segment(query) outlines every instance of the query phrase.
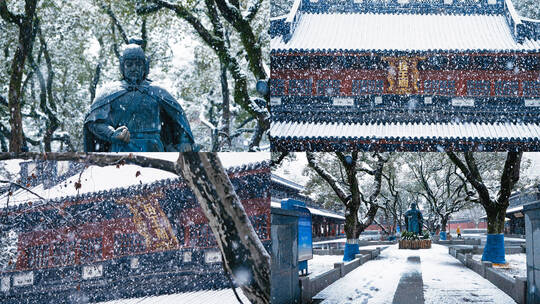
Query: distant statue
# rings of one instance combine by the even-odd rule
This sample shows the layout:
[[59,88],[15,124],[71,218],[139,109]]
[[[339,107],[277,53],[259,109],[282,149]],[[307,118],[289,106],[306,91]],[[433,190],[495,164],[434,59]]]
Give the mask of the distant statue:
[[181,106],[165,89],[151,84],[147,78],[149,71],[149,62],[144,53],[143,49],[132,38],[120,57],[120,69],[122,76],[122,80],[105,86],[94,100],[84,122],[84,143],[86,152],[161,152],[178,151],[182,152],[197,150],[190,126]]
[[417,205],[416,203],[412,203],[409,210],[405,213],[405,221],[407,229],[407,231],[417,233],[415,234],[420,234],[422,230],[423,224],[423,217],[421,212],[417,209]]

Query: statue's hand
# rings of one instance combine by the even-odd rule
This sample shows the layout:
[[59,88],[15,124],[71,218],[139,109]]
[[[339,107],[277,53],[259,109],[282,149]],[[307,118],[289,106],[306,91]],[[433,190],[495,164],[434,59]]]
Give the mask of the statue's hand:
[[127,127],[125,126],[119,126],[114,132],[111,137],[112,137],[113,141],[119,141],[127,143],[129,143],[130,139],[130,133]]

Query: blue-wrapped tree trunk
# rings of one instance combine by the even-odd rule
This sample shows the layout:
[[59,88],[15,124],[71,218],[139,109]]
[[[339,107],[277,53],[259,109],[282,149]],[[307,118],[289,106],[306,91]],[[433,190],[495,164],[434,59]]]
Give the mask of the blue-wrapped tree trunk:
[[482,261],[487,261],[498,264],[506,264],[505,256],[504,237],[504,228],[506,212],[506,208],[501,208],[500,210],[494,211],[487,211],[487,238],[482,257]]
[[356,254],[359,254],[359,240],[357,239],[347,239],[345,246],[344,253],[343,261],[346,262],[353,260],[355,258]]
[[446,231],[442,231],[439,233],[440,239],[441,240],[447,240]]
[[482,261],[489,261],[493,263],[502,264],[506,264],[505,257],[504,238],[504,234],[488,234],[482,257]]

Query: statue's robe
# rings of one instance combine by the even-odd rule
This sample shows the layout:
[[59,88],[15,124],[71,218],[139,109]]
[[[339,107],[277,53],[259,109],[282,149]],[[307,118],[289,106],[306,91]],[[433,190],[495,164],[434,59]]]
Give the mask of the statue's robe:
[[410,209],[404,214],[407,228],[407,231],[417,233],[421,233],[422,229],[423,222],[423,218],[421,212],[417,209]]
[[[85,118],[84,127],[84,144],[86,152],[149,152],[178,151],[187,144],[194,146],[194,139],[188,122],[184,112],[179,104],[165,89],[152,85],[148,81],[144,81],[139,85],[131,85],[124,81],[114,83],[102,89],[92,104],[90,111]],[[130,143],[107,140],[91,130],[90,124],[108,125],[115,129],[123,125],[127,126],[131,136]]]

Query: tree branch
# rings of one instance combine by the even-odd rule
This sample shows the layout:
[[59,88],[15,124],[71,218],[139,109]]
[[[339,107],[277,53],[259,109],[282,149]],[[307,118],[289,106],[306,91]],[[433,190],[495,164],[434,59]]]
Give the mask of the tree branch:
[[508,206],[509,202],[509,198],[512,190],[519,179],[520,173],[520,168],[521,160],[523,152],[508,152],[503,171],[502,176],[501,174],[500,190],[497,201],[499,205],[504,205]]
[[452,152],[446,152],[450,159],[462,172],[471,185],[476,189],[480,197],[480,201],[485,208],[491,208],[491,201],[488,189],[477,177],[480,175],[478,169],[475,164],[474,158],[471,152],[466,152],[465,155],[468,164],[472,165],[472,169],[477,170],[474,172],[458,158],[456,154]]
[[[240,285],[244,293],[252,303],[270,303],[270,258],[252,227],[249,219],[216,153],[180,153],[177,163],[178,167],[178,173],[181,173],[191,186],[214,233],[224,260],[224,267]],[[253,275],[246,277],[246,272]]]
[[334,191],[340,200],[346,205],[348,204],[349,197],[344,191],[338,184],[337,180],[332,176],[316,162],[314,154],[311,152],[306,152],[306,156],[308,161],[308,165],[318,173],[330,186]]
[[7,6],[6,0],[0,0],[0,17],[1,17],[7,22],[15,24],[20,27],[22,25],[22,21],[23,19],[25,17],[21,15],[17,15],[10,12]]
[[30,152],[26,153],[4,153],[0,154],[0,160],[19,159],[46,160],[64,161],[64,160],[84,163],[101,167],[114,165],[129,164],[158,169],[177,174],[176,167],[174,162],[131,154],[127,155],[117,154],[99,154],[73,153],[69,152],[65,153],[35,153]]
[[128,37],[123,27],[118,20],[112,9],[110,5],[105,5],[105,3],[101,3],[101,7],[110,18],[113,25],[117,28],[120,33],[121,37],[125,44],[129,43],[128,42]]

